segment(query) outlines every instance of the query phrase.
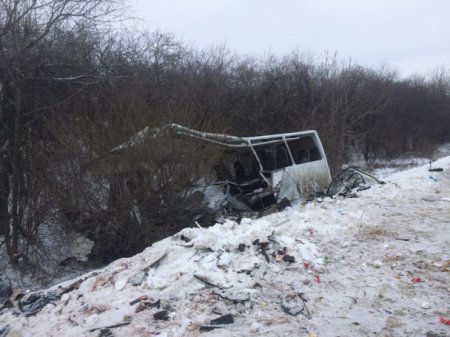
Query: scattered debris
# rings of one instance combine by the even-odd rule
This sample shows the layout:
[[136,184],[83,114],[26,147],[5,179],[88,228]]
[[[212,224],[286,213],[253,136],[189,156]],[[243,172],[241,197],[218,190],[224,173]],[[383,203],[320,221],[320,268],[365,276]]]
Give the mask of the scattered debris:
[[306,304],[307,301],[308,303],[308,300],[304,297],[304,293],[299,293],[297,294],[298,296],[301,300],[303,304],[305,310],[306,310],[308,320],[309,319],[313,318],[312,317],[308,308]]
[[158,299],[157,301],[153,302],[144,302],[145,307],[148,308],[155,308],[160,309],[161,305],[161,301]]
[[258,247],[259,252],[263,255],[267,262],[270,263],[270,259],[267,253],[267,249],[269,248],[269,242],[260,242],[260,240],[258,239],[253,242],[253,245],[257,245],[259,248]]
[[287,207],[291,206],[291,202],[286,198],[283,198],[282,200],[278,202],[277,206],[278,210],[282,210],[286,208]]
[[49,303],[56,305],[53,301],[59,301],[60,295],[54,292],[50,292],[46,293],[42,292],[35,292],[26,297],[22,298],[18,303],[19,309],[26,315],[24,316],[29,316],[34,315],[40,311]]
[[202,327],[201,325],[199,330],[202,332],[206,332],[211,331],[215,329],[219,329],[224,327],[220,326],[215,326],[203,325]]
[[108,330],[112,329],[117,328],[128,325],[132,322],[132,318],[129,316],[125,316],[123,322],[122,322],[108,326],[98,327],[94,328],[89,330],[89,332],[93,332],[99,330]]
[[211,325],[217,325],[228,324],[232,324],[234,323],[234,319],[232,314],[227,314],[217,318],[210,321]]
[[353,166],[346,167],[339,173],[333,178],[326,192],[326,195],[331,197],[335,195],[346,197],[357,197],[356,192],[362,191],[370,188],[371,185],[381,184],[385,184],[385,182],[379,180],[375,177],[366,172],[365,172],[358,168]]
[[441,270],[441,271],[446,272],[450,272],[450,260],[448,260],[443,266]]
[[413,284],[414,283],[421,283],[425,281],[419,277],[416,277],[411,280]]
[[135,313],[137,313],[147,309],[154,308],[160,309],[161,305],[161,301],[159,300],[155,301],[157,302],[148,302],[142,301],[136,306]]
[[101,329],[99,333],[98,337],[114,337],[114,336],[110,328],[103,328],[105,329]]
[[295,262],[295,258],[294,256],[286,255],[283,257],[283,261],[290,263],[294,263]]
[[426,333],[426,337],[446,337],[443,335],[437,334],[431,331],[429,331]]
[[429,178],[430,179],[435,182],[438,182],[438,178],[436,176],[430,175]]
[[[428,181],[422,167],[419,175],[408,174],[400,177],[405,182],[397,187],[393,183],[381,188],[374,188],[358,200],[324,197],[321,203],[294,204],[285,211],[266,218],[253,218],[249,214],[236,221],[229,220],[206,229],[187,228],[174,236],[155,244],[136,257],[119,260],[99,271],[96,277],[86,282],[84,277],[53,287],[57,306],[48,305],[37,315],[26,319],[17,306],[19,300],[25,304],[31,294],[18,298],[23,292],[14,293],[8,298],[16,308],[0,312],[0,334],[11,335],[22,329],[25,334],[45,335],[45,331],[62,331],[67,334],[109,337],[116,335],[193,335],[216,329],[210,335],[256,336],[271,335],[305,335],[314,332],[321,336],[333,335],[337,325],[342,335],[372,334],[372,327],[382,328],[384,323],[388,334],[400,335],[407,329],[410,334],[423,335],[429,328],[436,332],[429,337],[443,337],[448,326],[438,322],[441,315],[447,323],[445,296],[449,286],[445,283],[450,264],[446,251],[445,239],[448,203],[441,202],[442,196],[450,196],[449,184],[438,186]],[[409,183],[423,184],[424,190],[416,190]],[[120,294],[114,291],[119,281],[124,287]],[[422,201],[425,197],[436,198],[434,204]],[[433,214],[433,221],[424,221],[429,214]],[[358,317],[361,312],[367,312],[368,318]],[[450,177],[437,175],[441,181]],[[409,226],[398,226],[407,220]],[[90,334],[85,330],[93,328],[95,332]],[[320,320],[326,316],[334,320]],[[146,274],[143,267],[151,268]],[[196,248],[184,248],[191,244]],[[344,215],[337,213],[339,207]],[[360,215],[364,209],[364,220]],[[410,214],[406,220],[404,214]]]
[[187,237],[182,234],[181,233],[180,239],[186,243],[190,242],[191,240],[191,239]]
[[169,314],[167,310],[163,310],[154,314],[153,316],[155,320],[161,320],[168,321],[169,319]]
[[250,300],[250,296],[248,292],[241,290],[233,290],[235,291],[227,290],[223,290],[219,291],[213,291],[212,293],[224,299],[231,301],[236,304],[239,303],[243,304],[244,303]]
[[227,314],[218,318],[211,320],[209,325],[203,325],[200,327],[200,331],[209,331],[220,328],[223,328],[223,326],[228,324],[232,324],[234,323],[234,319],[232,314]]
[[148,296],[147,295],[143,295],[135,299],[129,303],[130,305],[131,306],[139,302],[144,301],[148,299]]
[[446,319],[445,317],[441,316],[440,315],[440,319],[439,319],[442,324],[446,325],[450,325],[450,319]]

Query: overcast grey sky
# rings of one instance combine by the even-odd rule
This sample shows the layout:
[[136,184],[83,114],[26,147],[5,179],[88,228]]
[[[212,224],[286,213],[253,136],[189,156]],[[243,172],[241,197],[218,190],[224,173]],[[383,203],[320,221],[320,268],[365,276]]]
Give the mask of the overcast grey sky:
[[224,43],[232,52],[259,57],[272,53],[280,55],[286,54],[297,48],[302,52],[309,52],[319,58],[325,51],[336,52],[343,58],[350,58],[361,64],[377,67],[383,62],[399,70],[403,76],[418,72],[425,73],[439,66],[450,68],[450,0],[255,0],[134,0],[135,15],[143,19],[144,24],[147,29],[172,33],[181,40],[199,47],[206,47]]

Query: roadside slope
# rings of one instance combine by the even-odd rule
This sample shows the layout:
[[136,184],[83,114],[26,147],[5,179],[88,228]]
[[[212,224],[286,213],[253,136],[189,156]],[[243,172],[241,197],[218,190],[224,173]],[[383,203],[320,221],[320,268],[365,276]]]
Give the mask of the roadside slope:
[[[359,198],[343,199],[329,199],[290,207],[284,211],[255,220],[243,219],[240,224],[230,221],[207,229],[189,228],[148,248],[142,253],[131,258],[118,260],[105,268],[81,277],[75,287],[73,281],[49,289],[46,293],[55,293],[59,299],[48,304],[37,314],[26,317],[17,308],[0,314],[0,328],[9,324],[9,336],[160,336],[314,336],[425,336],[428,331],[440,336],[450,335],[450,327],[439,322],[440,315],[449,319],[450,272],[450,156],[434,162],[434,167],[442,167],[445,171],[429,173],[427,166],[397,173],[384,180],[388,182],[357,193]],[[234,322],[206,332],[199,331],[212,320],[231,313]],[[130,305],[133,300],[144,295],[148,297]],[[154,319],[157,312],[164,320]],[[120,327],[104,328],[124,324]]]

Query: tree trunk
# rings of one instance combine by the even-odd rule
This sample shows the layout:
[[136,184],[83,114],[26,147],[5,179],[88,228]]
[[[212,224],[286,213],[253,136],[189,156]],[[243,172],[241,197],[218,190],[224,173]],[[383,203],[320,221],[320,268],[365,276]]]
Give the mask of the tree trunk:
[[21,125],[20,127],[21,96],[20,89],[17,89],[15,101],[14,131],[12,136],[13,140],[12,145],[12,189],[11,193],[12,203],[11,215],[12,219],[12,240],[10,256],[10,260],[14,263],[19,252],[19,233],[21,221],[18,210],[20,205],[19,204],[20,196],[19,183],[20,175],[22,174],[20,164],[20,141]]

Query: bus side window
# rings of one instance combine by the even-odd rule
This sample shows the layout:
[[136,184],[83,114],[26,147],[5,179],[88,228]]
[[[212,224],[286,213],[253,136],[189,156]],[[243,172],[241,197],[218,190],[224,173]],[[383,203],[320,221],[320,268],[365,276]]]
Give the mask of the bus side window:
[[276,149],[276,159],[277,169],[280,169],[291,165],[291,161],[286,148],[284,144],[280,144],[282,145],[278,145]]

